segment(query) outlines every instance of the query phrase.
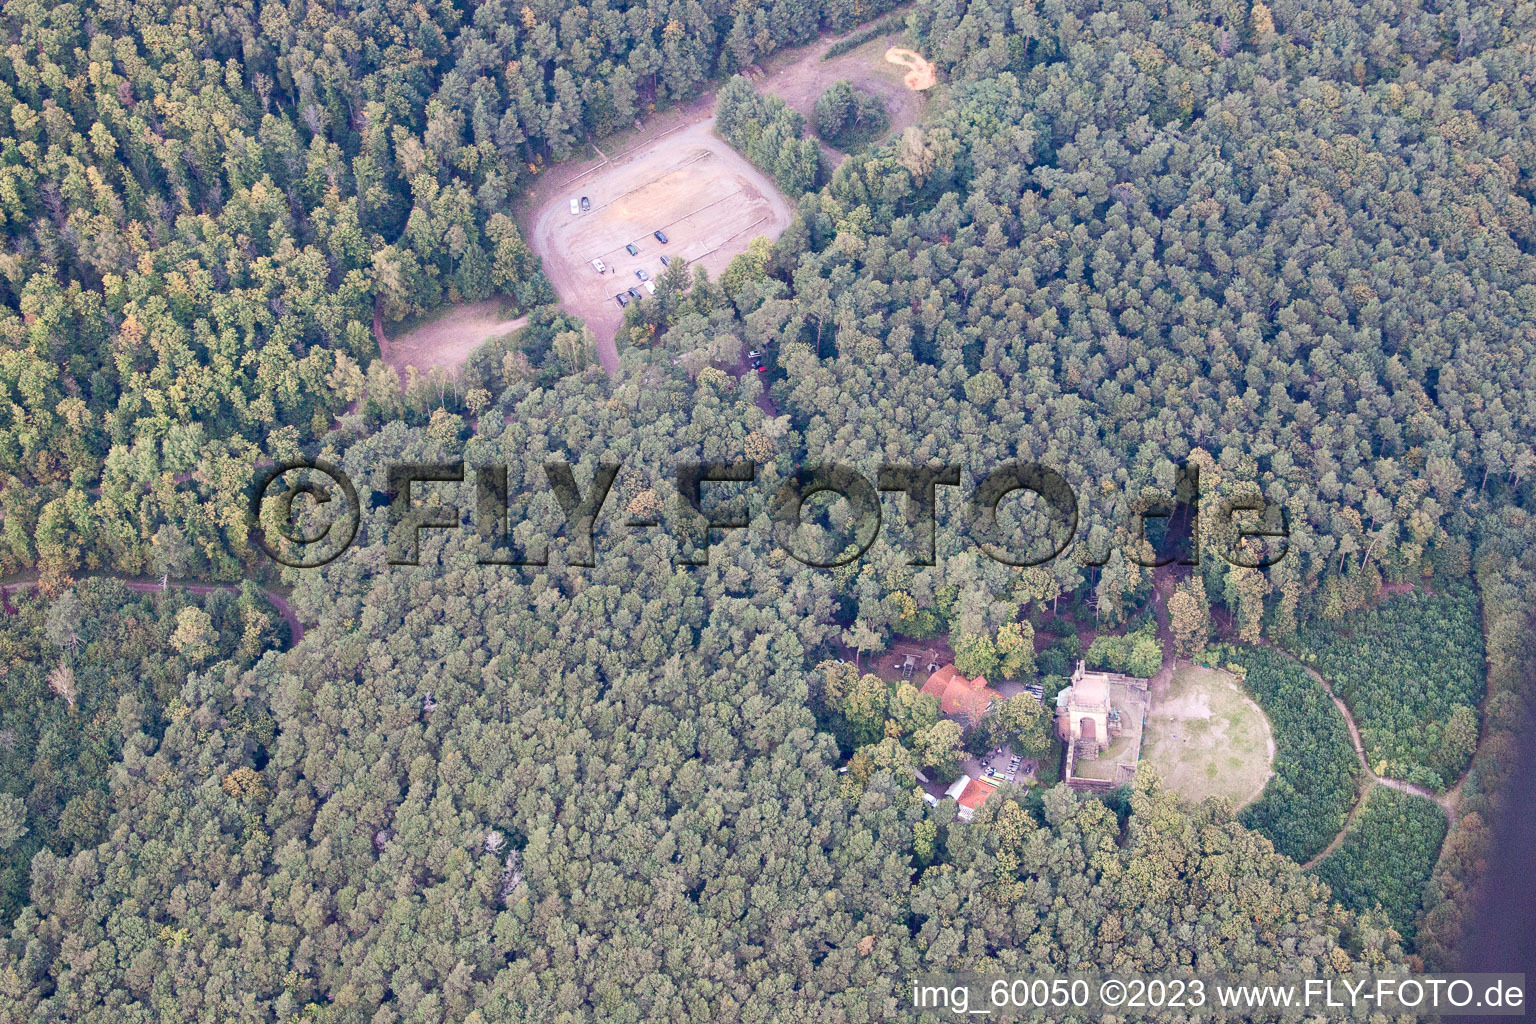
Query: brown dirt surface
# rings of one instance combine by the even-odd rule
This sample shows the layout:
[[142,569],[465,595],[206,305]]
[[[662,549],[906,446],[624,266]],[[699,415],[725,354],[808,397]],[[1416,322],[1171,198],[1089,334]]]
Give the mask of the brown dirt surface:
[[[702,266],[715,278],[758,235],[776,238],[790,222],[791,208],[766,177],[713,133],[712,117],[685,127],[609,163],[549,199],[535,215],[530,241],[566,310],[582,318],[595,332],[599,358],[610,373],[619,368],[615,338],[624,313],[613,297],[629,288],[641,290],[635,269],[645,269],[653,279],[662,275],[661,255]],[[572,194],[591,198],[591,210],[573,216],[568,209]],[[660,244],[651,233],[659,229],[670,237],[667,245]],[[601,258],[607,271],[599,275],[592,261]],[[638,256],[628,255],[626,242],[639,248]]]
[[1155,766],[1167,785],[1194,802],[1213,796],[1227,797],[1238,808],[1259,797],[1272,773],[1275,748],[1269,722],[1259,707],[1245,693],[1229,673],[1187,665],[1174,672],[1166,692],[1154,697],[1147,721],[1142,758]]
[[521,328],[526,324],[526,316],[508,318],[504,303],[497,298],[453,306],[403,330],[397,326],[395,336],[380,338],[383,359],[406,381],[408,365],[424,375],[436,366],[455,372],[474,350],[486,342]]
[[[901,32],[894,32],[824,61],[820,57],[836,40],[812,47],[815,59],[804,59],[768,75],[756,83],[760,90],[778,96],[811,123],[816,102],[834,82],[845,80],[858,89],[876,96],[884,103],[890,122],[888,135],[898,135],[921,118],[929,102],[929,97],[912,90],[904,82],[904,71],[882,59],[892,43],[900,39]],[[842,155],[825,146],[834,166]]]

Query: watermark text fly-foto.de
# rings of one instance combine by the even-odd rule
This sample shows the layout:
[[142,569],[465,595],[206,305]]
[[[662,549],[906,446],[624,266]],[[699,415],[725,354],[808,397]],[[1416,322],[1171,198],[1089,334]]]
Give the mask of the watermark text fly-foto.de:
[[1220,1020],[1287,1019],[1379,1019],[1381,1015],[1492,1016],[1523,1016],[1526,1010],[1525,975],[1484,973],[1376,975],[1367,973],[1322,977],[1249,979],[1210,975],[1128,975],[1084,974],[1009,976],[962,972],[921,976],[910,981],[908,1010],[930,1019],[984,1018],[1002,1020],[1113,1015],[1126,1019],[1171,1015]]
[[[831,569],[857,560],[874,544],[883,523],[881,493],[899,496],[911,540],[910,565],[934,565],[939,488],[961,487],[960,466],[881,465],[873,480],[846,464],[826,463],[805,466],[786,477],[767,497],[767,515],[774,543],[802,565]],[[468,522],[482,541],[481,565],[547,566],[549,542],[540,539],[521,551],[512,541],[508,465],[451,463],[397,463],[384,466],[385,491],[371,495],[371,507],[388,509],[386,545],[390,564],[417,565],[423,531],[457,531]],[[1009,461],[985,471],[963,498],[963,531],[988,558],[1013,567],[1039,566],[1058,558],[1079,539],[1079,501],[1062,474],[1033,462]],[[315,459],[270,466],[256,481],[248,513],[253,543],[279,564],[300,568],[325,565],[346,550],[355,538],[363,509],[349,476],[330,463]],[[757,482],[755,462],[680,462],[674,469],[675,500],[666,524],[678,541],[678,565],[707,565],[710,542],[726,531],[747,529],[751,521],[742,487]],[[1129,512],[1127,557],[1144,566],[1200,563],[1200,472],[1197,466],[1181,465],[1171,495],[1138,499]],[[559,506],[566,565],[595,565],[595,529],[622,466],[616,463],[598,463],[584,489],[569,462],[547,461],[542,467],[548,491]],[[1216,511],[1221,556],[1236,565],[1263,569],[1278,562],[1289,549],[1289,525],[1285,507],[1256,496],[1224,500]],[[836,525],[844,536],[833,545],[810,543],[804,534],[813,497],[842,499],[847,510]],[[1018,523],[1010,527],[999,510],[1012,494],[1032,501],[1030,543],[1018,545]],[[661,527],[661,519],[630,515],[623,524],[634,531]],[[467,510],[454,496],[462,483],[474,484]],[[1085,564],[1102,565],[1110,558],[1108,549],[1079,558]],[[734,486],[736,492],[716,501],[705,500],[709,491]]]

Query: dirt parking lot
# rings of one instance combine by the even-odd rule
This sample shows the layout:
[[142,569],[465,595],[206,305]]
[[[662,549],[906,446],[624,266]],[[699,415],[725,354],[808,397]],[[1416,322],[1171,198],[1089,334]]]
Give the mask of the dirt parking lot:
[[[646,294],[634,271],[642,268],[653,280],[663,272],[662,255],[704,267],[714,278],[758,235],[776,238],[790,222],[790,207],[769,180],[714,134],[712,118],[682,128],[569,183],[560,193],[550,196],[535,215],[531,242],[567,311],[583,318],[595,333],[599,357],[610,373],[619,366],[615,337],[624,313],[613,297],[631,288]],[[588,196],[591,210],[572,216],[568,200]],[[665,246],[652,235],[658,229],[669,237]],[[591,262],[601,259],[607,270],[600,275]],[[628,254],[626,244],[635,245],[639,255]]]

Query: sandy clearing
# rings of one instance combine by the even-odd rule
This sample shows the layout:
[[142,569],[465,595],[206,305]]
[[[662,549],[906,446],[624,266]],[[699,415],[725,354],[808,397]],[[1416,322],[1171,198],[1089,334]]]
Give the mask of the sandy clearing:
[[[648,118],[635,129],[602,140],[602,150],[591,144],[594,156],[549,166],[526,188],[518,204],[518,220],[524,236],[541,257],[565,309],[584,318],[595,333],[599,358],[610,373],[619,366],[615,337],[622,315],[611,294],[620,290],[616,274],[603,283],[615,286],[605,299],[582,295],[581,283],[598,280],[588,264],[583,264],[591,278],[572,276],[563,284],[551,255],[553,221],[569,216],[569,196],[587,194],[597,200],[594,182],[602,182],[608,172],[649,158],[698,133],[713,139],[714,87],[694,100]],[[929,94],[905,88],[902,69],[884,62],[883,53],[903,34],[898,30],[826,61],[821,57],[844,36],[824,38],[804,47],[778,52],[758,65],[750,76],[759,90],[779,96],[794,110],[809,117],[819,96],[834,82],[842,79],[881,97],[887,106],[893,136],[920,120],[929,102]],[[822,146],[834,165],[842,159],[841,152]],[[726,146],[726,151],[753,174],[758,172]],[[783,202],[771,185],[766,194]],[[772,231],[758,230],[775,238],[783,225]]]
[[[758,235],[775,239],[791,221],[791,206],[767,178],[713,132],[714,120],[709,116],[595,168],[546,201],[536,213],[529,239],[567,312],[581,317],[594,331],[599,358],[610,374],[618,369],[619,357],[615,339],[624,315],[614,295],[640,286],[637,268],[657,279],[664,271],[661,255],[704,267],[715,278]],[[592,210],[572,216],[568,200],[574,195],[590,197]],[[652,236],[659,229],[670,239],[665,246]],[[602,259],[607,271],[600,274],[591,263]],[[635,245],[639,255],[629,255],[625,244]]]
[[[905,70],[886,62],[882,56],[891,44],[901,38],[901,32],[894,32],[827,60],[801,61],[785,69],[768,75],[756,83],[760,90],[777,95],[813,125],[814,105],[827,88],[837,81],[846,80],[855,87],[879,98],[885,105],[890,122],[887,137],[896,136],[920,119],[930,101],[930,96],[907,88],[903,80]],[[842,153],[824,145],[834,166],[842,160]],[[817,47],[818,52],[825,52],[827,47]]]
[[385,362],[400,374],[402,383],[407,379],[407,367],[414,366],[419,374],[426,375],[433,367],[442,367],[455,373],[472,352],[486,342],[521,328],[527,323],[527,316],[506,317],[506,304],[498,298],[452,306],[421,323],[392,337],[379,338]]
[[1269,720],[1229,673],[1188,665],[1176,669],[1165,694],[1154,698],[1144,733],[1143,759],[1152,763],[1169,786],[1194,802],[1213,796],[1227,797],[1237,809],[1258,798],[1271,776],[1275,750]]
[[937,79],[935,70],[927,61],[914,51],[905,48],[891,47],[885,52],[885,60],[890,63],[907,67],[911,70],[904,76],[904,83],[909,90],[922,91],[932,88],[936,83]]

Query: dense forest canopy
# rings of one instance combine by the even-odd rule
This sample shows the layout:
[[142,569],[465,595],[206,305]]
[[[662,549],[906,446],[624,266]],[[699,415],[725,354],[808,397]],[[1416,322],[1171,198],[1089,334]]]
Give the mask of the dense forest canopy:
[[[881,2],[491,3],[4,4],[0,136],[0,568],[28,579],[5,603],[6,697],[27,720],[0,754],[0,853],[6,860],[0,1018],[48,1021],[886,1020],[907,976],[928,970],[1071,969],[1343,972],[1356,965],[1451,964],[1526,707],[1536,578],[1536,350],[1530,4],[917,0],[899,16],[944,80],[922,121],[831,166],[788,108],[733,74],[782,49],[886,13]],[[963,748],[928,702],[837,659],[873,655],[899,637],[949,646],[958,664],[1059,690],[1077,657],[1142,673],[1158,666],[1155,574],[1123,555],[1134,501],[1173,490],[1179,464],[1199,467],[1206,529],[1225,498],[1261,498],[1287,510],[1288,555],[1265,571],[1206,553],[1166,599],[1180,652],[1216,633],[1276,732],[1275,780],[1250,808],[1183,805],[1149,773],[1103,800],[1052,786],[1004,789],[966,823],[921,799],[912,768],[952,774]],[[716,281],[675,264],[625,315],[621,371],[604,375],[524,240],[526,189],[585,144],[718,86],[725,135],[786,186],[797,215],[777,241],[757,240]],[[805,568],[774,547],[764,503],[748,502],[749,527],[717,535],[706,566],[679,567],[673,480],[678,463],[751,459],[763,495],[808,462],[960,464],[964,483],[1013,458],[1063,472],[1082,500],[1079,543],[1051,565],[1018,570],[980,555],[942,498],[935,565],[918,567],[897,505],[868,555],[834,571]],[[387,508],[365,501],[356,546],[327,567],[282,575],[306,635],[284,651],[257,587],[193,600],[173,580],[277,577],[246,541],[246,493],[257,465],[302,454],[326,458],[381,495],[393,460],[506,464],[515,544],[550,548],[545,569],[482,566],[468,532],[424,531],[419,566],[389,565]],[[459,378],[404,383],[379,357],[376,325],[494,293],[531,314],[527,330],[474,356]],[[1382,770],[1430,770],[1462,809],[1442,846],[1440,808],[1378,787],[1357,807],[1348,730],[1321,686],[1275,645],[1326,667],[1351,702],[1418,700],[1360,713]],[[623,462],[590,568],[574,565],[542,466],[565,460],[586,489],[601,462]],[[1060,747],[1020,703],[989,734],[1043,755]],[[165,591],[143,599],[78,581],[98,570],[165,576]],[[1433,697],[1408,675],[1408,629],[1435,650]],[[1338,836],[1355,805],[1353,828],[1313,872],[1298,867]],[[767,372],[734,376],[744,348],[762,352]],[[848,512],[835,500],[820,511],[831,534]]]
[[[740,530],[717,546],[707,569],[676,571],[673,544],[611,545],[594,568],[560,566],[535,574],[482,566],[449,533],[424,534],[420,566],[386,568],[387,510],[365,515],[356,557],[375,571],[362,575],[342,562],[299,577],[294,606],[317,624],[292,651],[190,678],[182,696],[197,713],[169,723],[158,744],[137,736],[112,772],[112,835],[72,859],[46,851],[33,860],[32,904],[19,915],[4,950],[25,987],[1,1004],[19,1018],[91,1021],[135,1013],[193,1019],[288,1020],[315,1003],[338,1020],[535,1019],[564,1012],[575,1018],[742,1020],[785,1016],[884,1019],[908,972],[964,966],[1159,969],[1176,965],[1332,972],[1351,964],[1398,964],[1402,953],[1383,919],[1331,907],[1324,888],[1215,804],[1193,813],[1146,777],[1120,819],[1106,804],[1065,790],[994,800],[970,825],[925,807],[908,776],[877,768],[861,780],[834,771],[843,756],[811,716],[807,655],[827,642],[836,594],[829,574],[785,573]],[[566,437],[561,410],[591,399],[597,375],[509,394],[519,415],[470,441],[474,456],[507,461],[526,479],[550,452],[622,450],[659,470],[675,451],[715,458],[741,442],[719,426],[742,402],[700,401],[681,381],[629,388],[596,406],[586,433]],[[442,449],[423,430],[395,428],[352,447],[344,466],[360,476],[391,458],[430,458]],[[243,768],[258,776],[250,786],[222,784]],[[261,733],[254,714],[269,709],[274,721]],[[96,950],[88,966],[69,951]]]
[[351,402],[397,391],[384,368],[366,373],[377,352],[370,326],[376,310],[391,320],[451,301],[502,293],[529,308],[554,297],[509,215],[521,185],[587,139],[629,124],[646,111],[696,95],[712,77],[740,69],[775,50],[885,10],[879,3],[769,4],[678,3],[565,5],[538,0],[514,6],[497,0],[468,9],[456,4],[5,4],[1,16],[9,42],[0,63],[0,106],[9,121],[0,150],[0,217],[7,242],[0,270],[5,345],[0,374],[0,503],[6,526],[0,565],[149,567],[154,532],[167,523],[193,540],[192,569],[230,576],[247,549],[236,507],[253,457],[312,438]]
[[1343,904],[1354,907],[1384,906],[1395,927],[1405,936],[1413,937],[1424,897],[1424,884],[1433,869],[1446,829],[1445,815],[1427,800],[1380,785],[1372,791],[1341,845],[1320,864],[1317,872]]
[[[9,922],[27,899],[31,856],[45,846],[63,855],[94,846],[104,837],[110,810],[108,780],[126,742],[138,735],[159,739],[168,720],[191,713],[182,696],[189,672],[224,664],[245,668],[278,643],[282,629],[278,615],[257,589],[246,583],[238,593],[135,595],[118,579],[91,579],[49,601],[34,594],[7,595],[7,606],[15,600],[14,613],[0,617],[0,814],[6,819],[0,830],[0,916]],[[257,735],[270,726],[270,715],[258,715]]]

